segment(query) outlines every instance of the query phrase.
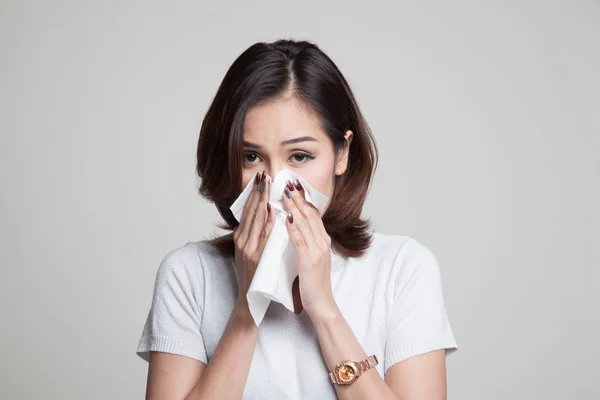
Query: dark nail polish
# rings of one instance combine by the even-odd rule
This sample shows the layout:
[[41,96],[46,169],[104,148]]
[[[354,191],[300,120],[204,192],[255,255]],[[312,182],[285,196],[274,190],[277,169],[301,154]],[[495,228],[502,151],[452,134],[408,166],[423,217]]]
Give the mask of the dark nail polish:
[[290,223],[293,223],[293,215],[291,212],[287,214],[287,218]]
[[286,184],[287,186],[290,191],[294,191],[295,189],[293,184],[288,180],[287,179]]
[[302,190],[303,188],[299,180],[297,179],[295,179],[294,182],[294,186],[295,186],[297,190]]
[[265,181],[266,175],[266,173],[263,169],[261,180],[264,181]]
[[255,179],[255,184],[258,184],[260,181],[260,176],[261,178],[260,172],[257,172]]
[[261,193],[264,193],[266,185],[266,181],[264,180],[262,180],[261,183]]
[[289,190],[287,186],[284,189],[284,193],[287,198],[290,199],[291,199],[291,195]]
[[267,203],[267,212],[270,213],[271,211],[271,207],[270,203]]

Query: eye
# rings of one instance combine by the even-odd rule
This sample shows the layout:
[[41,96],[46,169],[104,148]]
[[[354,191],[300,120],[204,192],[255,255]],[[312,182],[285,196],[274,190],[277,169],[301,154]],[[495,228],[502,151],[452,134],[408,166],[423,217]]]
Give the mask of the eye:
[[244,161],[249,163],[252,164],[256,163],[256,160],[261,158],[255,153],[251,152],[246,152],[244,156]]
[[315,158],[315,157],[307,153],[299,152],[292,154],[292,158],[296,161],[301,164],[305,163],[309,160],[311,160]]

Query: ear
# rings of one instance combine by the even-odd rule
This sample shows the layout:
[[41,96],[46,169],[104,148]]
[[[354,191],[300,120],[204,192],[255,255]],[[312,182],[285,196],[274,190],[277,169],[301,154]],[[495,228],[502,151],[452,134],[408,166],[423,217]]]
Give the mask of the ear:
[[353,132],[351,130],[347,130],[344,136],[345,138],[345,143],[343,148],[338,151],[337,158],[335,168],[335,175],[340,175],[344,174],[347,168],[348,164],[348,160],[350,144],[352,140],[353,136]]

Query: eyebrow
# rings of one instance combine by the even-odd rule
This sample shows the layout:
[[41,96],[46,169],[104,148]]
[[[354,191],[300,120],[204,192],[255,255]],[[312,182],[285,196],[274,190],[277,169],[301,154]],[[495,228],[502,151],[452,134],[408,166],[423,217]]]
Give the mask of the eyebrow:
[[[317,139],[314,138],[309,136],[303,136],[301,137],[300,137],[283,141],[279,144],[282,146],[298,143],[303,142],[317,142]],[[244,146],[255,149],[260,149],[261,147],[260,145],[245,141],[243,141]]]

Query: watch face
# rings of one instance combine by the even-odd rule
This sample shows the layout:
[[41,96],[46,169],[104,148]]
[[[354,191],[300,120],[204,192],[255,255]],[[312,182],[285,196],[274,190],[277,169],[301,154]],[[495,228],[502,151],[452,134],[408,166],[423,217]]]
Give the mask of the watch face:
[[341,382],[342,383],[351,383],[356,379],[357,371],[354,365],[350,364],[343,364],[338,367],[336,373],[337,376]]

